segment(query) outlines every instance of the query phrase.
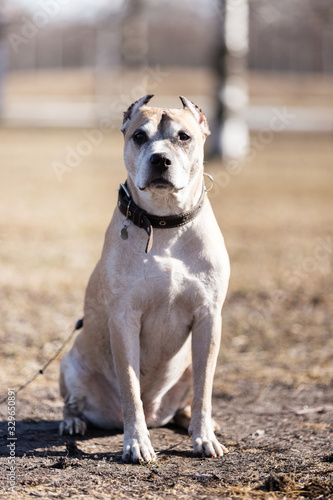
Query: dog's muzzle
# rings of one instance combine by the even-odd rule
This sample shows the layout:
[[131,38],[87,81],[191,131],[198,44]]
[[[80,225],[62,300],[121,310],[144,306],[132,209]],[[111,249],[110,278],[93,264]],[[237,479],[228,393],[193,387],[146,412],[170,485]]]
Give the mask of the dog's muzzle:
[[173,166],[172,165],[172,161],[169,156],[165,153],[155,153],[150,156],[148,165],[149,167],[149,176],[144,187],[140,187],[140,190],[153,189],[168,189],[174,191],[178,191],[178,190],[171,180],[169,167]]

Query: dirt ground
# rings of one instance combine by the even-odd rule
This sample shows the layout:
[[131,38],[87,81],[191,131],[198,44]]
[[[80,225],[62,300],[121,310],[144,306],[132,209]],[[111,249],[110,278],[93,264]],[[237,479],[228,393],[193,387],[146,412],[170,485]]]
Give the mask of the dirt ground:
[[[231,259],[232,273],[229,292],[224,310],[223,339],[214,385],[213,412],[222,429],[217,433],[230,452],[221,459],[192,458],[190,441],[185,432],[171,426],[150,430],[158,461],[148,465],[125,465],[121,461],[122,434],[90,430],[85,437],[60,437],[57,432],[62,406],[57,385],[59,359],[15,398],[15,448],[8,448],[11,428],[6,403],[0,406],[0,458],[1,498],[145,498],[150,499],[185,498],[333,498],[333,337],[332,332],[333,292],[332,266],[333,238],[332,216],[333,144],[331,136],[276,134],[266,145],[254,133],[252,159],[237,169],[223,170],[218,163],[207,163],[207,169],[216,179],[211,201],[224,234]],[[54,161],[63,161],[68,146],[75,148],[85,137],[82,130],[23,130],[0,129],[0,258],[2,263],[0,277],[0,355],[2,371],[0,397],[23,384],[55,354],[82,313],[83,294],[89,276],[100,253],[105,229],[115,204],[118,184],[124,180],[120,134],[105,134],[103,141],[59,182],[52,167]],[[14,490],[10,490],[10,479],[15,473]]]

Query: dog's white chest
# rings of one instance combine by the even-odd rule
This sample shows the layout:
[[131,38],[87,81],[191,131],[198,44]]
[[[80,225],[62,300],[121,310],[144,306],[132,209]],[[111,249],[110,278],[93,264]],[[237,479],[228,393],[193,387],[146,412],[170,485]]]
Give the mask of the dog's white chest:
[[179,349],[179,345],[171,348],[171,343],[180,343],[185,341],[190,329],[194,306],[198,292],[197,288],[201,286],[199,280],[194,279],[188,272],[184,263],[174,258],[155,256],[142,263],[136,271],[136,275],[132,277],[126,300],[129,308],[139,312],[141,324],[140,342],[146,343],[150,347],[155,343],[163,352],[170,346],[170,350]]
[[149,303],[149,310],[163,309],[171,316],[172,311],[178,312],[182,316],[189,314],[198,306],[200,301],[199,297],[205,292],[200,273],[194,274],[189,270],[185,262],[176,258],[170,256],[164,257],[158,256],[154,256],[150,263],[146,265],[143,271],[144,275],[144,283],[140,282],[141,293],[144,293],[145,301],[142,305],[147,312],[145,305]]

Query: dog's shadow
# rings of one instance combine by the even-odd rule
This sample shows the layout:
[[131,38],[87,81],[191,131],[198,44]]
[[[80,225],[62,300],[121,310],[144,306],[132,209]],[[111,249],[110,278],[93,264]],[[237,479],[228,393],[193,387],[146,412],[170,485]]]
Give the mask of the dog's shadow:
[[[68,459],[76,458],[81,460],[88,459],[97,461],[104,459],[111,462],[122,463],[122,442],[123,434],[121,430],[112,431],[99,429],[94,427],[88,427],[86,434],[84,436],[78,435],[68,435],[60,436],[58,432],[60,421],[40,420],[25,420],[16,422],[15,439],[8,435],[8,421],[0,421],[0,456],[8,457],[10,453],[9,444],[15,443],[15,457],[29,457],[52,458],[57,459],[55,463],[46,466],[54,468],[66,468]],[[193,456],[190,449],[185,451],[177,449],[179,440],[182,439],[181,443],[186,439],[187,431],[172,424],[169,424],[162,428],[170,430],[175,434],[174,444],[164,449],[156,450],[158,456],[176,456],[185,458]],[[99,447],[94,451],[83,451],[80,446],[80,443],[89,442],[94,445],[94,440],[98,440],[100,444],[101,439],[106,438],[106,443],[102,445],[108,450],[106,451],[100,451]],[[107,443],[107,439],[111,437],[118,437],[115,443]],[[113,444],[117,451],[111,450]]]

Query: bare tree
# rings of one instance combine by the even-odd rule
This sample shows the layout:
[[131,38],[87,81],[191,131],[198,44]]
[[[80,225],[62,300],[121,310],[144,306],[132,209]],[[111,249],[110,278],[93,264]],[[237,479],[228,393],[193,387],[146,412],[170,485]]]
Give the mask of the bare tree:
[[211,140],[211,156],[219,156],[227,159],[240,157],[245,154],[248,146],[248,129],[242,114],[242,110],[247,103],[248,95],[247,85],[245,80],[246,58],[248,50],[248,0],[219,0],[220,27],[215,62],[215,68],[217,76],[216,103],[216,112],[213,129],[213,136]]
[[0,0],[0,120],[3,113],[3,84],[5,76],[6,68],[6,51],[5,30],[6,28],[4,15],[2,14],[3,10],[3,4],[2,0]]

